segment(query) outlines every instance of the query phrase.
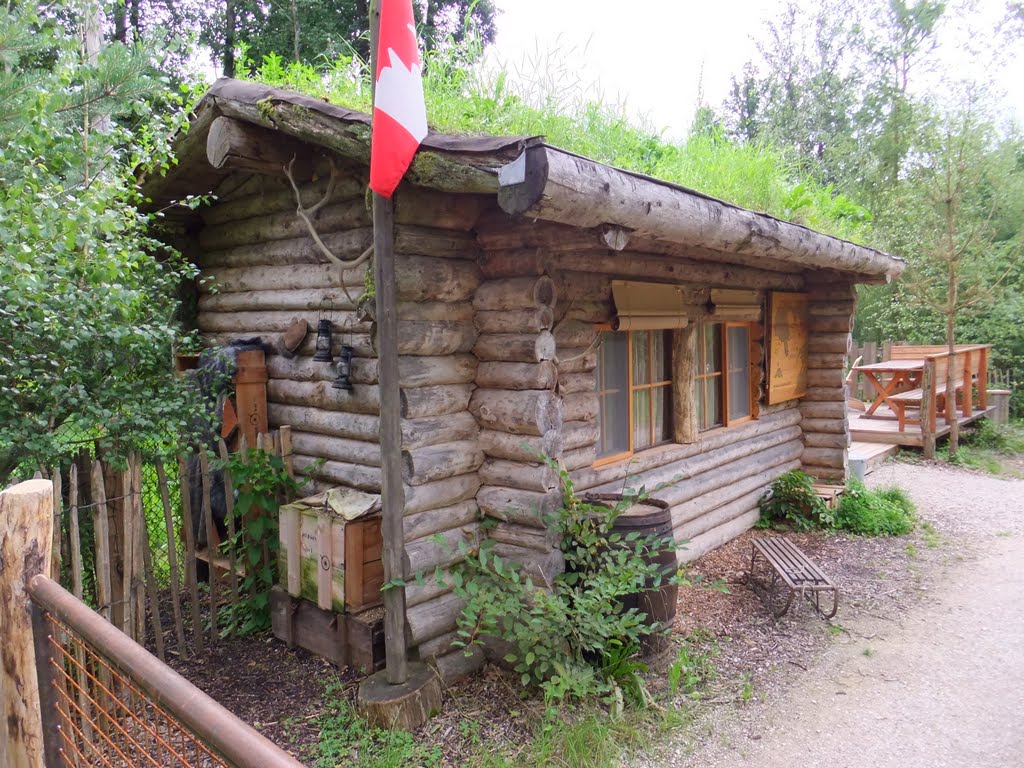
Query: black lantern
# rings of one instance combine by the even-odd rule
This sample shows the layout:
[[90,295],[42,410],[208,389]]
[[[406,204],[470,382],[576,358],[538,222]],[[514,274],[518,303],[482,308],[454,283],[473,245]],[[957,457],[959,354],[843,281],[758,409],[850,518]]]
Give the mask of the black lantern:
[[353,385],[351,381],[351,363],[354,350],[352,346],[343,344],[335,361],[338,368],[338,375],[331,385],[334,388],[351,392],[353,389]]
[[327,319],[320,319],[318,323],[317,334],[315,344],[315,352],[313,360],[319,362],[326,362],[330,363],[332,361],[331,348],[332,322]]

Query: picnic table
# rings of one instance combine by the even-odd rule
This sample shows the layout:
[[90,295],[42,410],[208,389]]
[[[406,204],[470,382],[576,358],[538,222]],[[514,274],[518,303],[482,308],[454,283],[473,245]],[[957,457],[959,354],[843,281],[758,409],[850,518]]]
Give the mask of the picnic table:
[[852,370],[863,373],[877,395],[874,401],[866,408],[864,417],[885,418],[873,414],[885,402],[895,414],[900,411],[889,399],[894,395],[921,387],[925,361],[921,359],[894,359],[887,361],[856,366]]

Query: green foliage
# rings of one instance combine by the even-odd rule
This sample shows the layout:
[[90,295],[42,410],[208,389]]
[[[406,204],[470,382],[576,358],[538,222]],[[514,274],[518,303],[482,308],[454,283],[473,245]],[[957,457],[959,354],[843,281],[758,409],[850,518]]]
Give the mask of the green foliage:
[[[714,123],[682,142],[670,141],[648,126],[635,124],[622,105],[591,99],[580,85],[571,66],[576,60],[567,54],[547,54],[533,63],[534,71],[518,71],[515,80],[504,70],[478,66],[483,50],[480,38],[470,35],[425,53],[423,75],[428,118],[435,130],[465,134],[544,135],[550,143],[612,165],[692,187],[734,203],[796,221],[842,237],[862,241],[866,236],[869,213],[832,187],[803,179],[795,165],[765,143],[735,143]],[[279,56],[266,56],[257,63],[246,60],[244,69],[254,80],[278,87],[294,89],[366,112],[370,109],[370,90],[365,63],[360,57],[343,55],[321,67],[286,62]]]
[[319,737],[317,748],[316,768],[407,768],[412,765],[421,768],[434,768],[441,765],[443,756],[439,748],[426,748],[418,744],[409,732],[396,729],[391,730],[372,727],[358,714],[345,697],[340,684],[335,683],[328,686],[325,692],[324,707],[318,719]]
[[835,518],[836,527],[858,535],[869,536],[897,536],[906,534],[913,530],[916,522],[915,508],[913,503],[902,489],[894,488],[881,489],[876,491],[868,490],[860,481],[850,480],[841,498]]
[[669,690],[673,697],[679,694],[689,697],[697,696],[700,688],[717,677],[717,670],[714,664],[714,659],[719,653],[718,643],[708,633],[692,633],[679,647],[675,660],[669,668],[668,674]]
[[[82,442],[98,440],[107,453],[123,456],[165,435],[187,434],[202,412],[169,366],[177,332],[175,295],[180,281],[195,274],[194,268],[153,236],[158,216],[139,213],[138,176],[161,172],[170,162],[168,141],[184,120],[185,93],[167,95],[164,83],[152,75],[146,50],[112,46],[102,50],[95,65],[83,62],[77,39],[27,7],[15,10],[0,8],[0,453],[0,486],[19,463],[50,463],[75,453]],[[163,108],[152,109],[158,97]]]
[[800,470],[789,470],[774,481],[759,502],[761,514],[758,526],[763,528],[783,525],[798,531],[805,531],[820,527],[829,528],[834,522],[832,512],[815,491],[812,478]]
[[217,459],[211,463],[215,469],[227,471],[237,495],[234,505],[235,536],[221,545],[232,548],[246,571],[240,583],[241,596],[238,603],[225,608],[228,631],[235,627],[242,636],[265,631],[270,628],[270,591],[276,580],[275,570],[278,542],[278,511],[282,502],[298,494],[303,484],[290,476],[281,457],[258,449],[230,454],[227,462]]
[[641,612],[623,605],[624,597],[660,587],[666,577],[652,555],[675,548],[674,540],[630,533],[624,536],[612,530],[616,518],[643,496],[643,491],[627,493],[611,508],[577,498],[569,474],[548,458],[547,464],[561,475],[564,505],[547,523],[560,538],[566,569],[549,584],[536,584],[520,568],[493,553],[495,542],[486,539],[474,552],[463,546],[464,561],[452,570],[451,583],[455,594],[467,601],[459,620],[457,645],[468,647],[494,636],[510,646],[505,659],[520,676],[521,684],[539,686],[548,700],[604,695],[610,704],[645,699],[637,674],[641,668],[631,661],[644,637],[660,629]]

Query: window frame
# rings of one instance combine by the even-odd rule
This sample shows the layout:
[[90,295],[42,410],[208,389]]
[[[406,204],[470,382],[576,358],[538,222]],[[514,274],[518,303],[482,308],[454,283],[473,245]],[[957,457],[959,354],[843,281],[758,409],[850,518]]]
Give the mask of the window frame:
[[[634,393],[641,391],[653,392],[656,388],[664,388],[668,390],[669,415],[673,414],[671,404],[676,395],[674,391],[677,379],[674,375],[675,360],[672,355],[672,329],[650,329],[642,331],[614,331],[608,323],[594,327],[599,333],[625,333],[627,343],[627,397],[628,419],[628,450],[596,459],[591,466],[597,468],[630,458],[637,453],[634,440],[635,425],[634,404]],[[647,340],[649,373],[653,374],[653,333],[665,333],[664,342],[669,361],[666,372],[670,378],[655,382],[651,381],[645,384],[634,384],[633,337],[634,333],[645,333]],[[654,404],[654,397],[648,397],[652,444],[638,450],[644,451],[674,443],[674,423],[666,440],[657,443],[653,442],[655,426],[653,414]],[[596,391],[599,401],[598,408],[599,430],[604,421],[601,417],[605,389]]]
[[[697,358],[695,362],[696,372],[694,378],[694,386],[695,390],[694,407],[699,409],[699,404],[707,379],[718,378],[718,390],[721,406],[721,422],[706,426],[702,423],[698,425],[698,433],[735,426],[756,419],[756,399],[753,391],[754,371],[754,327],[756,323],[750,322],[728,321],[711,322],[703,321],[699,326],[697,342]],[[748,413],[742,417],[730,418],[729,413],[730,396],[729,375],[729,329],[738,327],[747,329],[747,364],[749,371],[748,377],[747,408]],[[705,334],[707,327],[720,326],[719,370],[705,374]]]

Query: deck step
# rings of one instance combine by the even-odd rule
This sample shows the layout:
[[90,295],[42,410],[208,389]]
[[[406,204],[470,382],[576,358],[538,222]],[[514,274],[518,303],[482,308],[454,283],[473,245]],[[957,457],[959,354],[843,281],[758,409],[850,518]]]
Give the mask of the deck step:
[[899,445],[873,442],[863,442],[854,440],[849,449],[850,460],[857,459],[864,461],[865,471],[869,472],[886,461],[885,460],[897,453],[899,449]]

